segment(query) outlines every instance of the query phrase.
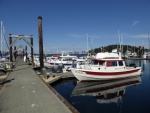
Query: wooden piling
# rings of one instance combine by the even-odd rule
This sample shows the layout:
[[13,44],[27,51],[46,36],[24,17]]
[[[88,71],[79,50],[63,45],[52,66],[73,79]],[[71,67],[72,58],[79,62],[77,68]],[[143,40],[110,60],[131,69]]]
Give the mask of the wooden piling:
[[[12,59],[12,47],[11,45],[9,51],[10,53],[10,62],[14,61]],[[10,46],[12,42],[12,34],[9,34],[9,44]]]
[[27,46],[25,47],[26,55],[26,63],[27,61]]
[[40,62],[40,69],[42,70],[43,67],[44,69],[43,56],[43,41],[42,28],[42,18],[40,15],[38,18],[38,30],[39,44],[39,48]]
[[15,47],[14,45],[14,56],[16,62],[17,54],[16,45]]
[[[34,68],[34,64],[33,53],[33,48],[32,46],[31,48],[31,53],[32,65]],[[31,34],[30,42],[33,47],[33,45],[33,38]]]

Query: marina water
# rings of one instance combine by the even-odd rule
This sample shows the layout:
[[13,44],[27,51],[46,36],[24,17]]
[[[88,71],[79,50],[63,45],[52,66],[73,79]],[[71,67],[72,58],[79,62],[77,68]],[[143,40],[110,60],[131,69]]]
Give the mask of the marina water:
[[[58,93],[59,93],[73,106],[80,112],[83,113],[150,113],[150,107],[149,109],[150,101],[150,61],[148,60],[126,60],[127,65],[128,64],[134,63],[138,66],[141,66],[143,71],[141,76],[133,78],[114,81],[100,82],[94,83],[88,82],[90,83],[80,83],[77,79],[62,81],[61,82],[54,85],[52,85]],[[107,93],[107,98],[105,97],[106,95]]]

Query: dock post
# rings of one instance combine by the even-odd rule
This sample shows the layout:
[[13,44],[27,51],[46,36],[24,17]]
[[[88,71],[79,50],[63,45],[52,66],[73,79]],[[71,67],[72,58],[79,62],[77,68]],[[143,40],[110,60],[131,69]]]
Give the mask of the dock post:
[[[33,53],[33,48],[32,46],[31,48],[31,53],[32,65],[34,68],[34,64]],[[31,34],[30,37],[31,35],[30,42],[33,47],[33,39],[32,35]]]
[[27,61],[27,46],[25,47],[26,55],[26,63]]
[[14,61],[12,59],[12,46],[10,46],[12,42],[12,34],[9,34],[9,42],[10,50],[9,48],[10,56],[10,62]]
[[16,62],[17,54],[16,45],[15,47],[14,45],[14,58]]
[[24,58],[24,50],[23,48],[22,54],[22,58]]
[[38,18],[38,30],[39,44],[39,48],[40,62],[40,66],[41,72],[43,67],[44,69],[43,58],[43,42],[42,29],[42,18],[40,15]]
[[141,46],[139,46],[139,57],[141,57]]

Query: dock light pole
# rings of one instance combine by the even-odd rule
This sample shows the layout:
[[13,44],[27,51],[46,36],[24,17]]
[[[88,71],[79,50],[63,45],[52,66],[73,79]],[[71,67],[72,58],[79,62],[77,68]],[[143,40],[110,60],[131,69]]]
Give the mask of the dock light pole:
[[38,30],[39,44],[39,48],[40,62],[40,69],[42,70],[43,67],[44,69],[43,56],[43,41],[42,28],[42,18],[40,15],[38,18]]

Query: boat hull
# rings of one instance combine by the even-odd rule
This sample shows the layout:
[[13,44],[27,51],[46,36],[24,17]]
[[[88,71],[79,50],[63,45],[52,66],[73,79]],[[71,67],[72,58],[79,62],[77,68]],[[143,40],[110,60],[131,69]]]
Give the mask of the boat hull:
[[141,67],[138,67],[136,68],[123,70],[119,71],[114,71],[106,72],[102,71],[104,72],[96,71],[88,70],[73,68],[71,70],[74,76],[80,81],[95,81],[108,80],[112,80],[126,78],[139,75],[141,74]]

